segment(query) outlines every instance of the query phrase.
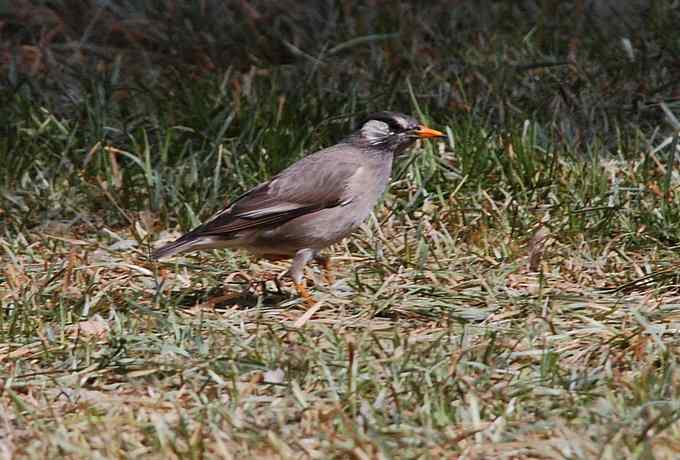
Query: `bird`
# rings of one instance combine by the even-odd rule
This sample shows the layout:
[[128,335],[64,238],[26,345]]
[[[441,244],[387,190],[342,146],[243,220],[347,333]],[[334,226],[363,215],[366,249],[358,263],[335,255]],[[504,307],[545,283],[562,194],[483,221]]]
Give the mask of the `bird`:
[[382,111],[366,116],[356,131],[332,146],[307,155],[268,180],[242,194],[205,222],[172,242],[153,251],[151,257],[155,260],[185,252],[226,248],[243,249],[257,256],[273,260],[292,258],[291,266],[284,274],[291,278],[299,296],[306,302],[313,303],[313,299],[304,283],[303,269],[312,259],[330,271],[330,258],[320,252],[347,237],[368,217],[388,186],[395,157],[403,154],[419,139],[447,137],[443,133],[420,124],[412,117],[399,112]]

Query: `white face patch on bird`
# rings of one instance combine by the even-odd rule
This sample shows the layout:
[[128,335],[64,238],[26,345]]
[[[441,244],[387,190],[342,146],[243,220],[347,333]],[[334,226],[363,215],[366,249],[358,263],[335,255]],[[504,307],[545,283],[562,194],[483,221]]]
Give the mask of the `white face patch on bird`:
[[378,120],[370,120],[363,124],[361,129],[361,133],[362,137],[366,139],[369,143],[374,144],[379,144],[383,142],[388,137],[393,134],[388,124]]

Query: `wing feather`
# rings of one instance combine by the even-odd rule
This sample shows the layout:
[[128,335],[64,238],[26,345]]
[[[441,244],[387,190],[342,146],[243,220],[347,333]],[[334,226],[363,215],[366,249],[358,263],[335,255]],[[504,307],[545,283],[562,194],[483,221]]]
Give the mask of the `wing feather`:
[[343,205],[351,200],[346,189],[350,180],[360,166],[360,156],[355,147],[344,144],[340,144],[318,152],[302,159],[273,178],[268,182],[261,184],[240,196],[227,207],[207,222],[193,230],[186,236],[223,236],[227,238],[234,233],[249,229],[278,225],[297,217],[324,209]]

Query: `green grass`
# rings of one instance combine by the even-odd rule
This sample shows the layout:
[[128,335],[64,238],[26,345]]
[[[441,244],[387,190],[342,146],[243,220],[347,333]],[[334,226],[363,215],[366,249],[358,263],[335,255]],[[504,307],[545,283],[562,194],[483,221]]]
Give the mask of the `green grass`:
[[[129,0],[102,10],[84,1],[76,14],[71,2],[27,2],[12,9],[0,4],[6,43],[0,65],[0,451],[2,458],[538,458],[563,459],[676,458],[680,449],[679,295],[676,252],[680,239],[680,199],[675,154],[680,111],[673,71],[680,45],[677,39],[678,8],[658,1],[645,15],[616,20],[578,9],[582,2],[431,2],[421,7],[385,2],[141,2]],[[360,231],[332,249],[339,281],[329,287],[315,266],[306,270],[317,304],[307,311],[286,282],[281,294],[270,279],[287,267],[226,251],[186,255],[158,264],[146,258],[156,241],[193,227],[231,199],[306,154],[346,135],[365,111],[401,109],[450,134],[446,142],[421,144],[397,167],[389,193]]]

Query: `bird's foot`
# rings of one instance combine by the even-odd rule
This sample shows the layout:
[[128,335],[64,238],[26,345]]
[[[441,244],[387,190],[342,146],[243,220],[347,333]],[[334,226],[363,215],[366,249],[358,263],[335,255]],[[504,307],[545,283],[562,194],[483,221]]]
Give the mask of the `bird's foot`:
[[306,307],[308,308],[314,305],[316,302],[313,296],[309,292],[306,287],[304,281],[298,282],[294,282],[295,288],[299,295],[303,300]]

